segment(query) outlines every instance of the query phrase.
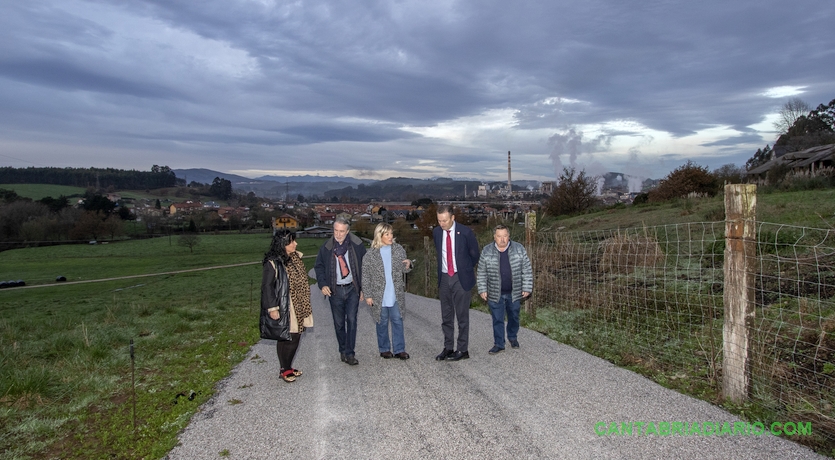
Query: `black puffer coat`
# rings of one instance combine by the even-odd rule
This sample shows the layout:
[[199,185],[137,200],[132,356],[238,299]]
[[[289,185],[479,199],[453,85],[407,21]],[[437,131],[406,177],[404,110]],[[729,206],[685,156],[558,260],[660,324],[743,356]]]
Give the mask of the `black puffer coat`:
[[[261,287],[260,338],[285,341],[291,340],[290,331],[290,313],[289,280],[284,265],[276,260],[268,260],[263,266],[263,273]],[[279,306],[279,320],[274,320],[269,316],[268,309]]]

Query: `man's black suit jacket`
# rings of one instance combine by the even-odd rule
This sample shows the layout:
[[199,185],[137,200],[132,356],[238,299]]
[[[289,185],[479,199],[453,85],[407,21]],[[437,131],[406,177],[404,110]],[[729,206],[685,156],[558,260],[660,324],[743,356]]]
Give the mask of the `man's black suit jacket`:
[[[481,251],[478,245],[474,232],[468,227],[456,222],[454,230],[455,261],[458,270],[457,274],[461,285],[465,290],[471,290],[476,282],[474,269],[479,260]],[[433,230],[433,235],[437,256],[437,261],[438,282],[440,287],[441,276],[448,276],[442,272],[443,265],[442,256],[442,249],[445,242],[445,237],[446,233],[440,226],[436,226]]]

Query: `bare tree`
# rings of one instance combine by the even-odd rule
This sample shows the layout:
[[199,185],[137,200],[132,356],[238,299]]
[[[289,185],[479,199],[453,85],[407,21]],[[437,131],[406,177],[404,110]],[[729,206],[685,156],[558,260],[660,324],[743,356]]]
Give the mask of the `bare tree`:
[[178,245],[183,246],[189,248],[191,253],[193,253],[193,249],[200,243],[200,239],[198,235],[194,233],[183,233],[178,240]]
[[789,129],[793,126],[798,118],[808,115],[812,108],[800,98],[794,97],[785,102],[779,113],[779,119],[774,123],[774,127],[781,135],[787,133]]
[[586,175],[585,170],[581,170],[578,174],[573,166],[570,168],[564,168],[562,173],[559,178],[559,182],[552,195],[546,205],[546,211],[555,216],[572,214],[581,212],[594,206],[597,202],[596,193],[598,177]]
[[717,187],[723,187],[725,183],[732,184],[737,184],[744,183],[745,177],[745,169],[733,164],[726,164],[716,169],[711,174],[716,179]]

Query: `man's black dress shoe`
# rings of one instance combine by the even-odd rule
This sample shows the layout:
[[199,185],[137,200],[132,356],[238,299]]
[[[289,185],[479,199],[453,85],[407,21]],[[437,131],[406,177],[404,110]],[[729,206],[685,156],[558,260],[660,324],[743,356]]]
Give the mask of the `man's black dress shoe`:
[[402,352],[397,354],[393,356],[395,356],[400,359],[402,360],[406,360],[410,358],[409,354],[405,352]]
[[346,359],[345,362],[350,365],[357,365],[359,364],[357,359],[356,359],[354,355],[346,355]]
[[347,362],[347,356],[344,354],[340,354],[340,358],[342,362]]
[[388,351],[380,353],[380,356],[385,359],[390,359],[394,357],[393,353],[391,351]]
[[464,359],[468,359],[469,357],[468,351],[460,352],[462,351],[457,351],[450,355],[445,360],[456,361]]
[[447,357],[451,356],[454,354],[454,350],[444,349],[440,354],[436,356],[435,360],[441,361],[447,359]]

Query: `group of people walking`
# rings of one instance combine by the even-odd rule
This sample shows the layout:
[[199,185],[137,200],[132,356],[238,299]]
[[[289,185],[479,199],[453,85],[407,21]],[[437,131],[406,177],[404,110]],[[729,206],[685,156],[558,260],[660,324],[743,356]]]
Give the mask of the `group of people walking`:
[[[441,326],[444,338],[443,349],[435,360],[455,361],[468,359],[470,292],[477,284],[480,297],[488,303],[493,321],[494,345],[487,353],[496,354],[505,349],[506,339],[514,349],[520,347],[517,339],[521,301],[532,293],[533,281],[531,263],[524,246],[511,240],[509,228],[498,224],[493,231],[494,241],[480,250],[474,232],[467,226],[457,223],[451,206],[442,205],[437,208],[438,226],[432,230],[438,261],[438,285],[441,308]],[[385,223],[377,224],[370,250],[366,250],[362,240],[351,232],[349,222],[338,218],[333,225],[333,237],[320,247],[314,267],[318,288],[329,301],[341,361],[351,365],[359,364],[355,354],[358,309],[361,301],[367,305],[376,324],[378,348],[381,358],[410,359],[406,349],[402,312],[405,305],[405,274],[413,268],[404,248],[395,242],[392,226]],[[296,249],[295,233],[283,229],[275,232],[270,249],[264,256],[261,307],[261,337],[276,339],[281,378],[289,383],[303,373],[292,366],[301,333],[312,324],[309,286],[300,253]],[[455,324],[459,334],[455,340]]]

